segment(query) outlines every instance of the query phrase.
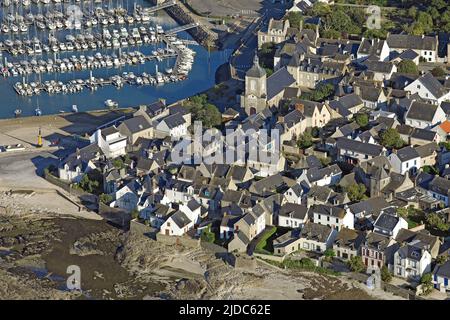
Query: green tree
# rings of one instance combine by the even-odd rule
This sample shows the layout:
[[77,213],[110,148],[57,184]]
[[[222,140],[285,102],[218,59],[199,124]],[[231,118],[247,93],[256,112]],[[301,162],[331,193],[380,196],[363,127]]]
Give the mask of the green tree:
[[358,113],[356,116],[356,121],[359,126],[363,128],[364,128],[368,125],[369,121],[369,118],[367,114],[363,113]]
[[90,179],[89,175],[88,174],[84,174],[78,184],[80,188],[87,192],[92,193],[99,187],[99,182],[95,180]]
[[446,223],[440,215],[436,213],[429,213],[426,219],[429,226],[433,228],[437,229],[441,231],[446,232],[449,230],[449,226],[450,227],[448,223]]
[[365,194],[367,190],[364,184],[357,184],[355,183],[349,186],[345,189],[347,193],[350,200],[353,201],[360,201],[366,198],[367,197]]
[[443,254],[439,255],[436,259],[436,263],[439,265],[441,265],[445,263],[446,261],[447,263],[448,257],[446,254]]
[[402,60],[398,65],[398,72],[400,73],[415,74],[415,75],[419,74],[419,71],[417,65],[411,60]]
[[205,242],[214,243],[215,239],[215,234],[211,231],[211,227],[209,225],[208,228],[202,231],[201,236],[201,240]]
[[261,53],[264,54],[271,54],[274,50],[275,48],[275,44],[272,42],[268,42],[270,43],[264,43],[261,47]]
[[389,271],[387,267],[384,264],[381,269],[381,277],[382,281],[389,283],[392,279],[392,275]]
[[327,98],[334,94],[335,90],[333,84],[329,83],[320,83],[315,89],[310,92],[307,92],[303,93],[302,98],[313,101],[320,102],[324,101]]
[[99,197],[99,201],[105,204],[106,204],[110,203],[113,199],[113,197],[112,196],[108,194],[102,193]]
[[324,256],[330,260],[332,260],[330,259],[336,256],[336,255],[335,251],[332,249],[328,249],[324,251]]
[[131,213],[131,217],[133,220],[138,218],[139,216],[139,212],[137,208],[136,208],[132,210]]
[[431,74],[435,77],[444,77],[446,74],[445,69],[444,71],[441,67],[437,66],[431,70]]
[[118,169],[120,169],[124,168],[124,161],[119,157],[115,159],[112,162],[113,166]]
[[413,6],[408,9],[408,16],[413,20],[415,20],[418,12],[417,7]]
[[398,207],[396,211],[398,215],[402,217],[403,218],[407,218],[408,216],[408,209],[403,207]]
[[366,270],[366,268],[360,256],[355,256],[351,258],[350,258],[348,262],[348,265],[350,269],[354,272],[362,272]]
[[301,23],[302,23],[304,19],[302,14],[298,12],[289,12],[287,16],[287,20],[289,20],[289,23],[292,28],[299,28],[300,30]]
[[317,127],[312,127],[311,132],[312,137],[317,138],[319,137],[320,133],[320,129]]
[[188,110],[192,113],[192,117],[194,121],[201,121],[204,127],[208,127],[209,128],[219,126],[221,123],[222,117],[221,119],[221,114],[215,105],[209,103],[208,98],[206,94],[196,96],[192,97],[185,104]]
[[420,282],[422,286],[424,295],[431,293],[433,287],[432,282],[432,277],[431,273],[425,273],[421,278]]
[[398,149],[404,146],[405,142],[401,139],[400,135],[397,130],[393,129],[394,128],[390,128],[380,134],[381,138],[381,144],[386,147],[391,148],[396,148]]
[[313,145],[312,136],[310,132],[309,131],[305,131],[302,135],[300,135],[297,141],[297,143],[298,147],[302,149],[306,149],[312,146]]

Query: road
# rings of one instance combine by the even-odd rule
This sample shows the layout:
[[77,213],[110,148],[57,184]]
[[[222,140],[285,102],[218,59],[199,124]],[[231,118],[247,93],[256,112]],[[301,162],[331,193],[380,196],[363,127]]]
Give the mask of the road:
[[60,159],[74,150],[59,150],[52,152],[37,149],[29,151],[22,151],[0,154],[0,186],[10,188],[26,188],[31,189],[35,188],[52,189],[56,187],[45,180],[40,176],[49,165],[59,166]]

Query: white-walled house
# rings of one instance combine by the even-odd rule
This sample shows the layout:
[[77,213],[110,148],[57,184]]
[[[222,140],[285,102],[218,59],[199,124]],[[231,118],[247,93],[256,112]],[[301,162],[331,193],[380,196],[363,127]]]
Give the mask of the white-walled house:
[[332,248],[334,242],[337,236],[337,230],[328,226],[314,223],[308,221],[301,230],[300,235],[299,248],[306,251],[319,252],[323,252],[328,249]]
[[445,206],[449,206],[450,204],[450,180],[443,177],[437,176],[429,183],[427,191],[429,195],[438,200],[443,202]]
[[182,204],[179,209],[181,211],[186,214],[187,217],[195,223],[198,223],[201,215],[201,206],[195,199],[191,199],[188,203]]
[[323,225],[328,226],[339,231],[343,228],[354,229],[354,216],[349,209],[335,207],[324,205],[317,205],[311,208],[311,210],[314,223]]
[[394,172],[401,174],[405,174],[407,172],[416,173],[421,167],[421,158],[419,154],[415,149],[410,146],[407,146],[389,155],[388,158]]
[[103,129],[98,129],[90,138],[90,142],[98,145],[106,157],[110,159],[119,157],[126,154],[127,141],[127,137],[122,135],[114,126]]
[[433,127],[445,121],[447,116],[440,106],[434,104],[426,103],[416,101],[412,103],[409,109],[405,115],[405,124],[415,128],[426,129]]
[[362,41],[358,48],[357,54],[357,58],[360,62],[366,59],[370,56],[371,58],[376,57],[380,61],[386,61],[389,56],[390,52],[389,45],[388,47],[387,41],[378,39],[368,39],[363,37]]
[[110,205],[111,207],[120,208],[130,212],[138,207],[140,196],[143,190],[143,186],[136,180],[129,183],[121,188],[119,188],[115,194],[115,199]]
[[162,225],[160,229],[160,233],[165,235],[172,236],[181,236],[187,232],[194,227],[194,222],[188,218],[186,214],[179,210],[178,210],[167,219]]
[[401,53],[408,50],[412,50],[419,54],[421,58],[427,62],[436,62],[438,55],[438,37],[419,35],[395,34],[389,34],[386,40],[391,51],[391,52],[395,51]]
[[432,282],[434,286],[434,288],[444,293],[450,291],[449,278],[450,280],[450,261],[448,261],[441,265],[436,265],[435,270],[434,268]]
[[175,113],[164,118],[156,125],[157,134],[168,136],[174,139],[179,139],[186,135],[187,133],[188,124],[185,119],[181,113]]
[[[394,238],[397,236],[398,232],[402,229],[408,229],[408,224],[406,220],[400,216],[385,212],[382,211],[374,223],[374,227],[373,232],[387,237]],[[391,208],[385,209],[387,210]]]
[[81,149],[78,149],[75,153],[68,156],[58,168],[58,175],[61,180],[69,181],[74,183],[78,183],[81,179],[83,175],[96,168],[94,161],[99,159],[103,154],[102,150],[95,144],[91,144]]
[[423,99],[427,100],[434,104],[439,105],[444,101],[450,100],[450,90],[446,88],[430,73],[426,73],[408,85],[406,86],[404,90],[411,93],[411,95],[417,94]]
[[191,184],[187,182],[179,180],[172,180],[165,190],[163,200],[162,198],[161,203],[165,204],[176,203],[187,204],[193,197],[193,189]]
[[301,175],[297,180],[298,183],[305,182],[310,186],[316,185],[317,186],[329,186],[337,184],[340,180],[342,176],[342,171],[338,165],[334,164],[323,168],[313,168],[303,171]]
[[280,209],[278,216],[278,226],[283,227],[297,228],[301,228],[308,220],[308,209],[305,205],[301,205],[292,203],[285,203]]
[[302,203],[302,199],[304,192],[303,188],[302,188],[301,184],[297,183],[298,184],[295,184],[287,190],[284,194],[284,201],[288,203],[300,204]]
[[419,280],[423,274],[431,272],[431,264],[432,258],[430,252],[424,247],[412,242],[401,247],[395,252],[394,256],[394,260],[393,271],[395,276],[406,279],[410,279]]

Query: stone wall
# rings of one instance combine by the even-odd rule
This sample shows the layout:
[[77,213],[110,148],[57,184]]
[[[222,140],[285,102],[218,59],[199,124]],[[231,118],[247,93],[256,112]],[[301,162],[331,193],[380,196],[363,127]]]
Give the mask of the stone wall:
[[[183,4],[177,3],[176,5],[169,7],[165,9],[168,14],[176,21],[181,25],[185,25],[197,22],[187,8],[185,8]],[[210,45],[215,46],[217,39],[217,35],[209,30],[204,26],[200,24],[200,26],[196,28],[189,29],[187,32],[200,44],[204,46]]]
[[234,254],[234,260],[233,258],[234,266],[234,267],[238,269],[251,270],[256,270],[257,264],[257,260],[255,257],[251,257],[245,254]]
[[259,258],[276,262],[281,263],[285,260],[286,256],[287,255],[281,256],[270,255],[258,253],[256,253],[254,251],[253,256],[254,256]]
[[109,206],[100,202],[99,203],[99,215],[111,223],[125,230],[129,230],[130,226],[131,216],[131,214],[124,210],[116,208],[109,207]]
[[169,236],[158,232],[156,235],[156,240],[163,243],[167,245],[180,245],[185,247],[194,248],[198,248],[200,245],[200,239],[193,239],[189,237],[185,236]]
[[155,240],[156,240],[156,235],[158,231],[158,230],[150,226],[148,226],[143,223],[142,223],[135,219],[134,219],[130,221],[130,233],[134,235],[138,235],[147,236]]

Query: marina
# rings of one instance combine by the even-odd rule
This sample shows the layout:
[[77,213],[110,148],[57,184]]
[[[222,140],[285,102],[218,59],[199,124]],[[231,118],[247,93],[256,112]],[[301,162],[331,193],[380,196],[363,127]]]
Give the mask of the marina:
[[[42,30],[55,31],[69,29],[74,29],[79,30],[83,28],[89,28],[99,26],[105,27],[115,25],[125,25],[146,24],[150,23],[150,15],[159,10],[161,10],[175,4],[175,1],[169,1],[163,5],[156,6],[149,8],[144,8],[134,3],[133,12],[121,6],[113,8],[110,0],[109,8],[105,10],[101,7],[93,7],[96,2],[88,1],[82,3],[75,1],[76,6],[72,5],[70,1],[64,3],[60,1],[53,4],[49,7],[45,7],[45,14],[41,5],[36,6],[38,10],[33,12],[30,7],[28,14],[23,14],[23,10],[30,6],[24,6],[23,1],[11,6],[5,10],[10,13],[3,17],[3,21],[0,32],[7,34],[17,34],[27,32],[30,30]],[[102,3],[101,1],[96,3]]]
[[[29,27],[27,32],[0,32],[0,93],[11,91],[17,94],[15,99],[8,96],[8,107],[0,109],[0,117],[7,117],[16,111],[21,111],[19,115],[38,115],[58,112],[62,110],[76,112],[71,106],[75,105],[81,111],[97,108],[109,99],[119,102],[121,106],[134,106],[160,98],[164,98],[170,101],[194,94],[213,85],[215,72],[218,66],[227,61],[227,54],[223,52],[210,52],[198,45],[186,31],[198,27],[198,23],[189,23],[180,26],[162,10],[162,6],[156,6],[146,1],[72,1],[43,2],[38,1],[26,6],[20,1],[14,1],[7,6],[2,2],[3,6],[1,18],[6,24],[2,23],[2,28],[9,27],[15,22],[23,22]],[[80,6],[83,12],[82,24],[80,28],[59,27],[48,29],[48,23],[66,18],[60,15],[66,7],[74,4]],[[39,28],[36,22],[43,21],[38,12],[43,12],[47,28]],[[111,23],[102,23],[100,17],[108,19]],[[119,91],[125,92],[125,97],[117,97]],[[89,24],[89,17],[97,21]],[[172,6],[171,0],[163,5]],[[181,81],[183,89],[179,89]],[[115,20],[107,18],[113,16]]]

